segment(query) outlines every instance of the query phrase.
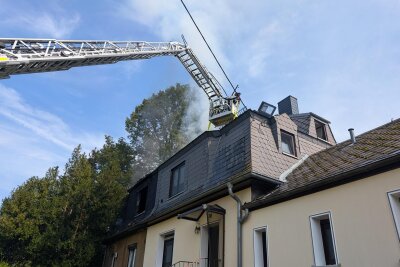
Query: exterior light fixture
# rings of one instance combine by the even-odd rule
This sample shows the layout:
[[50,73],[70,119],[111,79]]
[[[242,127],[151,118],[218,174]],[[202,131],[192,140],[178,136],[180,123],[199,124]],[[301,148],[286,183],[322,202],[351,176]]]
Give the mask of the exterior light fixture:
[[258,112],[259,112],[265,115],[270,118],[272,117],[276,109],[276,107],[270,104],[263,101],[260,105]]

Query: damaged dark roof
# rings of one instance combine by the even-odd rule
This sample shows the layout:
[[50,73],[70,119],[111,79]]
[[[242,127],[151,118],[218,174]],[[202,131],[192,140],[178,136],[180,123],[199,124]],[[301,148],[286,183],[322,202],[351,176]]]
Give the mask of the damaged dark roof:
[[289,175],[286,178],[287,182],[283,184],[278,188],[270,193],[245,204],[245,208],[255,209],[271,205],[310,193],[365,177],[372,173],[378,169],[391,164],[399,165],[400,161],[400,119],[396,120],[360,135],[356,137],[356,143],[352,144],[351,140],[346,141],[314,154],[309,157]]

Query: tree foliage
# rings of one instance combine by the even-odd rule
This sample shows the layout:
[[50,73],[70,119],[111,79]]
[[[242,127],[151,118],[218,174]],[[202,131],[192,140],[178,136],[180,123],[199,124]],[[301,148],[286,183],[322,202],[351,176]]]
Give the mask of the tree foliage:
[[107,233],[107,227],[115,221],[126,193],[126,189],[132,172],[132,156],[130,147],[121,139],[115,143],[110,137],[106,137],[106,142],[102,149],[93,151],[88,157],[79,147],[75,149],[69,161],[66,165],[64,173],[60,174],[58,168],[51,168],[44,178],[33,177],[15,190],[10,197],[4,200],[0,213],[0,248],[3,259],[12,264],[31,266],[100,266],[103,252],[101,242]]
[[[11,197],[4,200],[0,214],[0,244],[2,253],[2,257],[11,263],[23,263],[29,265],[37,265],[38,257],[38,252],[45,254],[49,253],[57,243],[57,236],[55,236],[55,231],[59,225],[56,219],[60,214],[58,195],[59,195],[59,182],[56,177],[58,176],[58,169],[54,168],[49,170],[45,177],[41,178],[35,177],[31,178],[13,192]],[[47,266],[51,259],[44,257],[42,264]]]
[[[176,84],[176,85],[152,95],[149,99],[145,99],[141,104],[137,106],[130,116],[126,121],[126,129],[134,154],[134,168],[136,178],[140,178],[157,167],[161,163],[170,157],[184,146],[195,136],[201,131],[198,122],[200,117],[198,109],[194,109],[196,100],[195,95],[191,91],[188,85],[184,85]],[[191,107],[196,112],[189,112]]]

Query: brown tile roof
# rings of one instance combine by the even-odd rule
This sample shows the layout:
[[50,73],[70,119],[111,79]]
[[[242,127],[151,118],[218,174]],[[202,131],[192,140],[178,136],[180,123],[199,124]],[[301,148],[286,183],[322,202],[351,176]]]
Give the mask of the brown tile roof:
[[356,143],[352,144],[350,140],[345,141],[334,146],[314,154],[309,157],[289,175],[286,178],[287,182],[268,194],[260,197],[245,205],[251,209],[261,206],[265,206],[277,203],[279,198],[292,198],[308,191],[312,188],[316,191],[316,187],[334,183],[338,181],[345,182],[343,178],[351,179],[357,172],[366,171],[371,171],[376,167],[377,163],[382,163],[391,159],[396,159],[400,163],[400,119],[396,120],[360,135],[356,137]]

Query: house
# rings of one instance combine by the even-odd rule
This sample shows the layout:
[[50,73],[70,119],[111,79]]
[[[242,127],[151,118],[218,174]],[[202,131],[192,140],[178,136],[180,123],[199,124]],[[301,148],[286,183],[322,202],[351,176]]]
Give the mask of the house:
[[155,196],[157,185],[157,172],[152,172],[145,177],[139,180],[133,187],[128,190],[128,195],[123,209],[122,216],[117,222],[113,230],[112,234],[107,241],[112,246],[108,246],[104,257],[103,266],[143,266],[143,261],[146,238],[146,227],[145,220],[151,213],[154,207]]
[[290,96],[278,103],[279,115],[273,115],[275,107],[264,102],[258,111],[249,110],[220,130],[205,132],[141,180],[131,189],[123,217],[114,233],[105,241],[107,248],[103,266],[177,266],[256,266],[324,266],[329,265],[358,266],[398,266],[400,249],[396,228],[400,228],[400,172],[398,168],[400,153],[400,120],[393,122],[359,136],[354,140],[336,144],[329,121],[313,113],[299,113],[297,99]]
[[[312,155],[288,175],[284,184],[267,194],[245,204],[251,215],[243,226],[243,230],[247,235],[242,244],[246,249],[244,255],[244,266],[353,266],[384,266],[391,267],[400,266],[400,150],[400,119],[394,121],[360,135],[353,140],[346,141]],[[262,255],[263,251],[268,251],[268,255]],[[261,237],[265,237],[265,243]]]

